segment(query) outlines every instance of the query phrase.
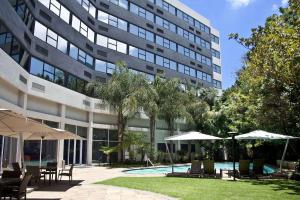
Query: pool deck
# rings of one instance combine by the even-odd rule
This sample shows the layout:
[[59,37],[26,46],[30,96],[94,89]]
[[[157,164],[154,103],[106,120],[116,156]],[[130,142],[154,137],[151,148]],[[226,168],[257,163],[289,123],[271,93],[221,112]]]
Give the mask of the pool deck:
[[146,200],[174,200],[176,199],[167,196],[149,192],[131,189],[112,186],[108,186],[99,184],[93,184],[96,182],[113,178],[120,177],[129,177],[164,176],[163,174],[157,175],[145,175],[127,174],[123,172],[124,168],[115,168],[111,169],[104,167],[78,167],[74,168],[73,175],[73,181],[70,186],[67,181],[58,182],[57,184],[53,184],[50,186],[46,185],[37,190],[32,192],[27,195],[27,200],[71,200],[75,199],[86,200],[124,200],[134,199],[139,200],[139,199]]

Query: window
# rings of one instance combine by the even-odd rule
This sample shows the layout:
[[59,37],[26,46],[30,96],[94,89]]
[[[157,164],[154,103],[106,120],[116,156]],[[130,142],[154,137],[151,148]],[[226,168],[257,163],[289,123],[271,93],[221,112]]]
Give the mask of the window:
[[128,9],[128,1],[126,0],[109,0],[110,2],[123,8]]
[[209,34],[210,32],[210,28],[202,23],[196,20],[195,21],[195,27],[196,27],[201,30]]
[[145,76],[146,76],[147,79],[151,82],[155,81],[154,80],[154,75],[139,71],[134,69],[130,69],[131,72],[135,74],[141,74]]
[[214,79],[213,82],[213,86],[218,89],[222,89],[222,83],[219,81]]
[[150,12],[132,3],[130,3],[130,12],[131,12],[139,16],[152,22],[154,22],[154,17],[153,13]]
[[67,50],[68,42],[64,39],[51,30],[47,28],[43,25],[36,21],[35,24],[34,32],[34,36],[49,44],[55,48],[63,52],[63,53],[67,53]]
[[212,79],[212,76],[209,74],[205,73],[201,71],[197,71],[197,78],[204,81],[211,83]]
[[156,60],[155,64],[160,65],[160,66],[174,70],[177,70],[177,63],[173,61],[163,57],[156,55]]
[[217,44],[219,44],[219,37],[215,36],[216,35],[211,34],[211,41]]
[[220,52],[214,49],[211,49],[212,55],[213,56],[220,59]]
[[129,28],[129,32],[137,36],[152,42],[154,42],[154,35],[153,33],[146,30],[140,27],[136,26],[132,24],[130,24]]
[[201,45],[199,46],[203,47],[207,49],[210,49],[211,48],[211,44],[208,42],[199,37],[196,36],[195,39],[196,44]]
[[148,61],[149,62],[154,63],[154,54],[144,50],[131,46],[129,48],[129,55],[133,56],[142,60]]
[[94,31],[87,26],[86,24],[81,21],[74,15],[73,14],[72,21],[72,27],[79,32],[84,36],[88,38],[90,41],[94,43],[94,39],[95,35]]
[[86,10],[95,18],[96,14],[96,9],[94,5],[88,0],[77,0],[78,3]]
[[104,47],[117,51],[122,53],[127,54],[127,44],[123,43],[113,39],[107,37],[99,34],[97,36],[97,44]]
[[207,57],[197,53],[196,56],[196,60],[200,62],[209,66],[211,66],[211,59]]
[[33,57],[32,57],[30,61],[30,73],[34,75],[38,76],[52,82],[56,83],[60,85],[64,85],[65,83],[65,72],[46,63],[45,63],[42,61]]
[[127,21],[125,21],[123,20],[108,14],[102,11],[98,10],[98,20],[110,25],[116,27],[125,31],[127,31]]
[[108,74],[112,74],[116,69],[116,68],[115,64],[109,63],[104,61],[98,60],[96,58],[95,66],[95,70],[98,71],[103,72]]
[[72,44],[70,44],[70,50],[69,55],[76,60],[80,62],[90,68],[93,68],[93,59],[94,61],[93,57],[88,54],[75,46]]
[[221,67],[215,64],[213,64],[213,68],[214,72],[221,74]]
[[39,0],[39,2],[40,2],[50,10],[57,15],[63,20],[67,23],[69,24],[70,18],[70,13],[68,9],[67,9],[63,6],[56,0]]
[[165,38],[161,37],[157,35],[156,36],[156,44],[158,44],[166,48],[170,49],[174,51],[177,51],[177,44]]

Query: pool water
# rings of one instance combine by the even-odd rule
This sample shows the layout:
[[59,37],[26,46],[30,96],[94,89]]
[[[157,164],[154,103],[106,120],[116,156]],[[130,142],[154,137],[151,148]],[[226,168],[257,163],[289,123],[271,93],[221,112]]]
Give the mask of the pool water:
[[[172,171],[172,166],[167,166],[165,167],[161,167],[145,168],[137,169],[125,170],[124,172],[128,174],[164,174],[171,173]],[[219,172],[220,174],[220,169],[233,169],[233,163],[231,162],[221,162],[219,163],[215,163],[215,166],[214,166],[218,174]],[[174,172],[187,172],[188,168],[192,167],[190,166],[192,165],[182,165],[178,166],[174,166]],[[269,174],[276,172],[276,169],[265,165],[264,168],[264,173]],[[240,168],[239,167],[239,163],[237,161],[236,165],[236,169]],[[250,169],[252,169],[252,164],[250,164]]]

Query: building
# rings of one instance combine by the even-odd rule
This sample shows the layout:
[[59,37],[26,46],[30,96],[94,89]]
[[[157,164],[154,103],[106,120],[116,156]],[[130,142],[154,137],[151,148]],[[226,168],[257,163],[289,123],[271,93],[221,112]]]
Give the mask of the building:
[[[59,0],[2,0],[0,8],[0,84],[0,107],[9,108],[17,112],[41,121],[51,126],[69,130],[88,139],[84,141],[68,141],[48,142],[43,152],[51,152],[55,151],[59,161],[63,159],[70,163],[84,163],[91,164],[93,160],[97,161],[100,157],[99,148],[104,145],[117,145],[117,137],[115,129],[116,116],[108,106],[88,96],[85,90],[85,84],[96,78],[104,83],[115,69],[115,62],[121,60],[126,62],[133,72],[146,74],[152,80],[156,73],[163,73],[167,77],[176,77],[204,87],[214,87],[221,90],[221,68],[219,32],[211,26],[209,21],[177,0]],[[147,131],[148,122],[145,116],[129,121],[129,128],[133,130]],[[162,148],[163,139],[166,133],[166,126],[163,122],[159,122],[156,140],[158,150]],[[34,148],[38,148],[38,143],[28,142],[24,145],[28,160],[35,160]],[[43,158],[51,159],[46,153]]]

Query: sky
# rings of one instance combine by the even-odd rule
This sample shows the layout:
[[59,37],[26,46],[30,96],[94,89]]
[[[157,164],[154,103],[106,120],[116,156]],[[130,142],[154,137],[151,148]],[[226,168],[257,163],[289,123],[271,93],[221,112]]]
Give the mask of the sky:
[[222,70],[223,83],[222,84],[223,89],[226,89],[233,85],[236,79],[236,73],[242,65],[241,63],[241,59],[246,52],[246,49],[234,41],[227,38],[230,33],[238,33],[240,36],[247,37],[251,35],[251,29],[264,24],[267,17],[275,13],[278,13],[278,7],[287,7],[288,0],[180,0],[185,4],[205,17],[210,20],[212,26],[220,31]]

